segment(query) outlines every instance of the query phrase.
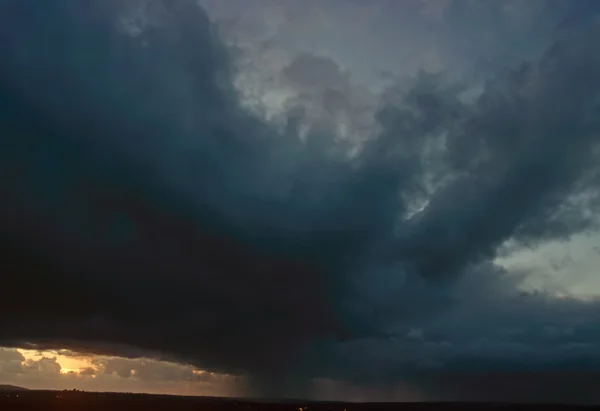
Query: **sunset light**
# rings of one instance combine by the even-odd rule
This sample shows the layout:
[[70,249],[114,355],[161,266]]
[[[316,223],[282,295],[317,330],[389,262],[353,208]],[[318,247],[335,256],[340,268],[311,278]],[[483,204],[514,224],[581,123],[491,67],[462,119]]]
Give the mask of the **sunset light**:
[[[236,377],[223,374],[208,373],[190,365],[158,360],[150,358],[128,358],[78,353],[70,350],[59,349],[55,350],[42,350],[0,347],[0,386],[4,380],[12,375],[12,382],[28,388],[65,389],[74,389],[90,391],[140,392],[188,395],[209,395],[230,396],[239,391],[241,387]],[[3,370],[11,373],[2,375]]]

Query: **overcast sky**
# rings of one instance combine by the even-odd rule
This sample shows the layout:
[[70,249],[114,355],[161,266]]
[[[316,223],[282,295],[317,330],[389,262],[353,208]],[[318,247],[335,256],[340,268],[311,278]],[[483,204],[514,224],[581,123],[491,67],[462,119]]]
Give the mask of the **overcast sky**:
[[370,400],[490,400],[600,402],[600,275],[600,156],[600,3],[595,0],[176,0],[0,0],[0,209],[1,266],[0,317],[0,381],[30,387],[215,395]]

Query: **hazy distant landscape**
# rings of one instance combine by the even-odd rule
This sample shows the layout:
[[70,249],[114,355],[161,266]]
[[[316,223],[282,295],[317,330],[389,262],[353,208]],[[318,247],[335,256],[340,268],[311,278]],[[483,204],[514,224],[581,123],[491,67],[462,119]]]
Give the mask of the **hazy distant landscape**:
[[47,391],[27,390],[0,393],[0,410],[5,411],[38,409],[62,411],[77,410],[109,410],[113,411],[138,410],[167,410],[171,411],[198,410],[238,411],[245,410],[332,411],[385,410],[405,410],[409,411],[430,410],[510,410],[515,409],[534,410],[585,410],[593,407],[567,405],[480,403],[357,403],[331,402],[295,401],[280,402],[208,397],[193,397],[158,395],[114,393],[97,393],[74,391]]

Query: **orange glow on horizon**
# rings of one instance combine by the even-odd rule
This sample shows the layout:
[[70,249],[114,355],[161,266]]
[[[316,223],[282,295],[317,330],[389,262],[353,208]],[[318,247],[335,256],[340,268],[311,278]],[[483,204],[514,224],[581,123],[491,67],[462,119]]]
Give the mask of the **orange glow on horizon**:
[[67,356],[60,354],[56,351],[41,351],[35,350],[17,349],[22,354],[26,361],[29,360],[39,360],[42,358],[56,358],[56,362],[61,366],[61,374],[67,374],[72,371],[73,372],[78,373],[85,369],[90,368],[97,370],[97,368],[93,362],[93,356],[87,355]]
[[[14,379],[11,384],[32,389],[76,389],[84,391],[136,392],[156,394],[186,395],[239,396],[239,390],[244,390],[244,384],[235,375],[217,374],[201,370],[189,364],[179,363],[144,357],[137,358],[84,354],[64,349],[38,350],[29,348],[5,348],[18,352],[22,357],[21,361],[22,369],[14,375]],[[172,375],[181,375],[181,379],[173,379]]]

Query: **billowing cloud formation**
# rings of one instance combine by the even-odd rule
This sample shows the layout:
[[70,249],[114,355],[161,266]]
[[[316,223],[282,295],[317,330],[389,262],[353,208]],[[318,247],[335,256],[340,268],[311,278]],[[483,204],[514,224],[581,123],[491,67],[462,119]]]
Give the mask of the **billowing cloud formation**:
[[[251,375],[264,394],[281,395],[280,380],[304,381],[311,377],[380,381],[407,378],[441,369],[450,372],[597,369],[600,352],[597,341],[596,303],[557,299],[547,294],[524,295],[517,290],[522,273],[508,272],[493,262],[502,246],[530,246],[594,229],[597,223],[600,54],[593,40],[600,33],[592,21],[560,33],[540,57],[494,74],[483,85],[457,84],[439,75],[421,74],[387,89],[377,112],[378,135],[362,143],[354,156],[329,127],[315,127],[301,138],[297,111],[289,112],[283,130],[244,109],[235,86],[233,62],[202,10],[192,1],[73,1],[1,0],[0,5],[0,116],[2,191],[3,284],[0,290],[0,342],[8,346],[32,342],[45,347],[69,347],[134,356],[139,352],[187,362],[206,370]],[[282,72],[294,87],[311,88],[309,66],[335,90],[349,87],[335,65],[322,58],[301,55]],[[119,376],[127,370],[114,366]]]
[[115,357],[93,356],[77,353],[61,351],[30,351],[11,348],[0,348],[0,382],[9,382],[32,389],[76,389],[90,391],[144,392],[189,395],[229,395],[240,391],[235,377],[224,375],[217,375],[201,371],[191,366],[144,358],[131,359]]

